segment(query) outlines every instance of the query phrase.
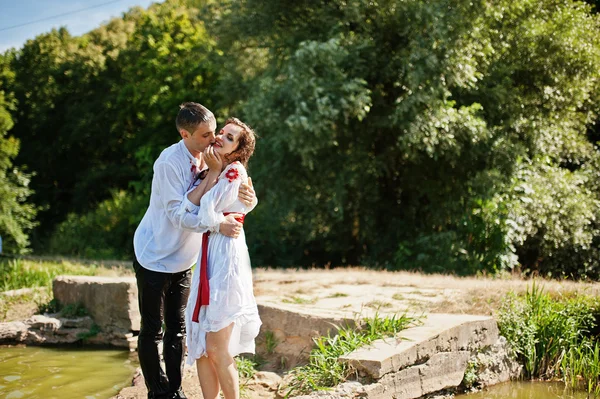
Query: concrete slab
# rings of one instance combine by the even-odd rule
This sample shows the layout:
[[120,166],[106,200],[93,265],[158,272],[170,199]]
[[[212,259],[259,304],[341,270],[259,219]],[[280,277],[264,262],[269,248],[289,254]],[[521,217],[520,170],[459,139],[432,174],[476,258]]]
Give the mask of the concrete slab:
[[313,339],[321,336],[336,335],[338,328],[347,326],[355,327],[355,318],[347,317],[345,313],[322,309],[311,312],[284,304],[266,304],[258,303],[258,309],[262,321],[261,336],[269,332],[273,333],[278,344],[272,349],[275,353],[288,357],[287,361],[294,363],[298,361],[307,359],[314,344]]
[[88,276],[57,276],[53,281],[53,290],[54,298],[64,305],[80,303],[86,308],[96,324],[104,331],[114,330],[133,331],[140,331],[140,319],[137,294],[138,294],[136,281],[135,277],[110,277]]
[[377,380],[389,373],[395,372],[412,365],[425,362],[436,353],[458,351],[471,351],[495,344],[498,338],[498,330],[496,322],[492,317],[484,316],[444,314],[429,314],[422,325],[404,330],[397,339],[385,339],[376,341],[370,346],[359,349],[339,359],[350,364],[361,372]]

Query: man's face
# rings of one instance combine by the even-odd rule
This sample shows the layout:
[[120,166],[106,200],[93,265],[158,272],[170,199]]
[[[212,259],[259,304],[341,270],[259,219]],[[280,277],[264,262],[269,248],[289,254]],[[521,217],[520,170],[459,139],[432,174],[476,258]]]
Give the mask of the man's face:
[[182,130],[181,134],[188,148],[192,153],[197,152],[197,153],[202,152],[210,145],[214,143],[215,139],[216,122],[213,118],[211,121],[202,123],[197,127],[195,131],[191,133],[186,131],[187,130]]

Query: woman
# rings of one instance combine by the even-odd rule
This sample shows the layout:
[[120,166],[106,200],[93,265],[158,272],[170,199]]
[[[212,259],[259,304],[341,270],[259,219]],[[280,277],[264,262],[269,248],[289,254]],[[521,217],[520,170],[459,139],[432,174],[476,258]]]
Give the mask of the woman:
[[238,375],[233,357],[241,353],[255,353],[254,339],[258,334],[261,323],[253,293],[251,266],[243,230],[237,238],[226,237],[218,232],[219,225],[229,213],[239,214],[238,221],[243,222],[243,217],[256,206],[256,201],[248,208],[237,199],[239,185],[248,181],[246,165],[255,148],[255,135],[252,129],[236,118],[231,118],[215,138],[214,153],[222,158],[225,167],[215,185],[202,197],[198,216],[201,224],[209,227],[210,232],[203,235],[202,247],[193,277],[191,290],[186,311],[186,323],[188,354],[187,363],[192,365],[195,360],[204,399],[217,399],[221,388],[225,399],[239,399]]

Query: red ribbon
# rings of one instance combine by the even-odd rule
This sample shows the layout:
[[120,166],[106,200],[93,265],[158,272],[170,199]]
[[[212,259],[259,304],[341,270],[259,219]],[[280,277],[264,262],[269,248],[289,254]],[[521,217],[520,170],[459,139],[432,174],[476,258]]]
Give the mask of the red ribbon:
[[[202,241],[200,265],[200,277],[198,293],[192,319],[193,322],[199,322],[199,314],[201,306],[205,306],[209,305],[210,291],[209,282],[207,272],[208,239],[210,235],[210,231],[202,234]],[[244,214],[239,214],[241,215],[234,218],[239,222],[243,224],[245,216]],[[223,214],[226,216],[234,212],[228,212]]]

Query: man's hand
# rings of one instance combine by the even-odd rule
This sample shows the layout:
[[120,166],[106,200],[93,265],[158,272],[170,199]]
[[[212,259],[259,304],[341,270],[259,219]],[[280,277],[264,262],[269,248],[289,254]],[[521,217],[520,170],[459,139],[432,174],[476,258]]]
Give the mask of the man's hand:
[[239,188],[238,195],[239,200],[247,207],[251,207],[254,202],[256,197],[251,178],[249,176],[248,180],[248,184],[241,184]]
[[230,214],[226,216],[226,221],[220,224],[219,228],[219,232],[227,237],[236,238],[238,237],[241,231],[242,227],[242,223],[238,222],[234,217],[240,217],[242,214]]
[[213,144],[204,149],[203,155],[203,159],[206,163],[210,171],[216,171],[219,173],[221,172],[223,167],[223,163],[221,158],[219,154],[215,152]]

